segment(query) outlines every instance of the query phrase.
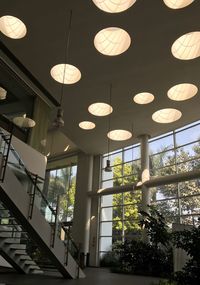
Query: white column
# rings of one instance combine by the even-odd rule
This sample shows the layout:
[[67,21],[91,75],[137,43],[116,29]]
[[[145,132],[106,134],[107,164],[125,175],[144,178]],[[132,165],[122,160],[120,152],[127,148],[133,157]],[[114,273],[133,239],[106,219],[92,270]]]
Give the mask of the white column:
[[74,214],[72,232],[72,236],[76,243],[80,247],[80,251],[86,255],[89,251],[90,224],[91,204],[91,197],[89,197],[88,192],[92,190],[93,166],[93,156],[82,153],[81,152],[78,156],[77,180],[76,185],[75,203],[74,210]]
[[[90,232],[90,242],[89,251],[90,255],[89,260],[90,260],[89,265],[95,267],[99,266],[99,244],[98,240],[99,234],[99,217],[100,201],[101,197],[94,195],[96,196],[92,196],[91,205],[91,211]],[[100,182],[100,170],[101,166],[100,162],[101,160],[101,156],[99,155],[94,157],[93,174],[93,180],[92,193],[96,193],[99,188]]]
[[[149,139],[149,135],[145,134],[140,136],[141,146],[141,182],[143,183],[149,180],[150,179],[149,160],[149,145],[148,141]],[[150,193],[150,189],[144,185],[142,187],[142,210],[147,212],[148,211],[148,207],[147,207],[150,203],[150,198],[151,200]]]

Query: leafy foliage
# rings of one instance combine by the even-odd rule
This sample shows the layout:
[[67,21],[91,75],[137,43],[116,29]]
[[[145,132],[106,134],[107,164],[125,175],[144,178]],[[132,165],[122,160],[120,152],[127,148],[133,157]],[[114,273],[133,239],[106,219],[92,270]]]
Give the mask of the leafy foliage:
[[169,245],[170,237],[170,235],[168,231],[168,227],[167,226],[164,218],[154,207],[150,206],[149,207],[149,213],[143,212],[145,211],[140,211],[140,212],[143,217],[143,218],[140,222],[141,227],[146,229],[147,231],[148,236],[150,237],[150,241],[154,247],[158,248],[159,243],[160,244],[165,246]]
[[164,251],[163,249],[157,248],[150,244],[145,243],[141,241],[131,240],[133,241],[125,241],[125,242],[118,246],[118,247],[114,252],[117,250],[117,256],[119,256],[119,262],[120,266],[113,268],[113,271],[143,275],[157,276],[166,277],[170,275],[172,271],[172,251]]
[[196,227],[194,227],[190,230],[186,230],[179,232],[175,232],[173,235],[173,242],[176,247],[185,250],[190,257],[190,259],[185,266],[181,272],[177,272],[175,276],[175,278],[177,281],[178,285],[195,285],[200,284],[200,253],[199,255],[200,249],[200,226]]

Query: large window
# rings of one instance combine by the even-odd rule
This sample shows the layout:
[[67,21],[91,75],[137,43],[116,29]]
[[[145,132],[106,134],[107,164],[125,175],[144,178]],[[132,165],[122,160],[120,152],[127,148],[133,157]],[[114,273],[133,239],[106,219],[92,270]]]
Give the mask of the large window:
[[[189,125],[153,139],[149,140],[150,156],[150,171],[151,177],[157,177],[186,172],[200,168],[200,121]],[[100,256],[110,250],[112,245],[116,241],[122,241],[125,239],[139,238],[140,234],[140,228],[138,227],[139,211],[141,200],[141,191],[136,191],[104,196],[101,199],[100,226]],[[179,223],[196,224],[200,213],[200,179],[187,181],[179,182],[169,185],[164,185],[157,187],[151,189],[152,204],[164,215],[169,226],[174,222]],[[102,165],[102,188],[112,187],[122,185],[127,185],[136,181],[140,180],[141,171],[140,150],[140,145],[134,145],[131,147],[119,150],[110,154],[112,172],[105,172],[104,170],[108,156],[103,156]]]
[[[141,165],[140,154],[140,145],[135,145],[135,146],[127,148],[125,148],[121,150],[116,152],[112,152],[108,157],[107,153],[104,157],[103,155],[102,168],[102,188],[129,184],[135,182],[133,181],[137,181],[140,174]],[[110,159],[111,162],[112,172],[105,172],[104,169],[106,165],[106,159]]]
[[[101,202],[100,235],[100,253],[101,255],[110,250],[113,243],[119,241],[123,241],[127,239],[137,238],[140,233],[140,229],[138,223],[139,210],[141,199],[141,191],[136,191],[134,192],[129,192],[111,195],[106,195],[102,197]],[[102,167],[102,188],[124,185],[127,185],[136,181],[137,181],[141,171],[140,150],[140,145],[135,145],[110,154],[109,158],[111,162],[112,172],[105,172],[104,170],[108,156],[108,155],[103,156]]]
[[49,202],[53,208],[56,208],[57,203],[58,195],[60,195],[60,221],[65,222],[72,221],[73,217],[74,205],[75,194],[76,184],[76,179],[77,167],[76,165],[74,166],[70,166],[64,167],[59,169],[49,170],[47,175],[48,183],[48,190],[46,195]]
[[[172,174],[188,172],[196,169],[200,169],[200,123],[199,121],[195,123],[174,131],[161,137],[150,140],[150,156],[151,176],[163,176]],[[152,197],[152,202],[165,217],[170,226],[174,222],[191,224],[195,224],[200,214],[200,179],[190,180],[191,181],[178,182],[174,184],[156,187],[151,189]]]
[[151,176],[163,176],[171,174],[180,173],[190,171],[194,169],[198,169],[200,165],[200,123],[199,121],[194,124],[192,124],[184,128],[179,129],[157,138],[151,139],[149,143],[150,149],[150,162]]

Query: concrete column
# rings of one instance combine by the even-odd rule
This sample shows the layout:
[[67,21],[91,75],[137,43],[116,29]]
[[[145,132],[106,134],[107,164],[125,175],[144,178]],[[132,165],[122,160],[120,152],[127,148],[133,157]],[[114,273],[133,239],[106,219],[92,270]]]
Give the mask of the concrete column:
[[[99,244],[98,240],[99,234],[99,217],[100,201],[100,197],[96,195],[95,195],[91,197],[91,209],[90,230],[90,238],[89,251],[90,255],[89,262],[90,260],[89,265],[94,267],[99,266],[99,253],[98,255],[99,249]],[[93,178],[92,193],[96,193],[99,188],[100,182],[100,172],[101,166],[100,162],[101,160],[101,156],[99,155],[94,157],[93,174]]]
[[77,245],[80,247],[80,251],[86,255],[89,251],[90,226],[91,201],[91,197],[89,197],[88,192],[92,191],[93,166],[93,156],[82,153],[79,153],[78,158],[77,178],[75,199],[74,214],[72,232],[72,236]]
[[[141,179],[142,183],[144,183],[150,179],[149,160],[149,145],[148,141],[149,139],[149,135],[145,134],[140,136],[141,146]],[[150,198],[151,200],[150,194],[150,190],[147,186],[143,185],[142,186],[142,210],[146,212],[148,211],[148,207],[147,207],[150,203]]]
[[29,134],[28,144],[38,151],[42,153],[44,152],[45,148],[45,147],[44,143],[47,138],[47,132],[49,124],[49,118],[51,109],[50,108],[47,104],[38,97],[35,100],[34,104],[33,119],[35,120],[36,124],[34,128],[30,130],[30,136]]
[[[144,183],[150,179],[149,162],[149,146],[148,142],[149,136],[146,134],[140,136],[141,148],[141,179],[142,183]],[[148,212],[148,206],[150,203],[150,189],[146,186],[142,184],[142,210],[146,212]],[[149,238],[145,229],[144,229],[142,233],[142,240],[147,243],[148,241],[149,243]]]

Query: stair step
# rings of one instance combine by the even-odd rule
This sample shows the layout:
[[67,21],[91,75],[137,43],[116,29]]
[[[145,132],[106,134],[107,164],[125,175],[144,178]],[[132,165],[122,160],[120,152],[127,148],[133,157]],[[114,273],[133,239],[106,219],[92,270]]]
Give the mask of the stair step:
[[29,270],[36,270],[34,269],[39,270],[40,270],[40,267],[36,265],[30,265],[29,268]]
[[31,274],[43,274],[45,273],[41,270],[36,270],[36,269],[32,271],[31,270]]
[[12,249],[22,249],[20,250],[25,249],[26,249],[26,245],[24,244],[11,244],[10,247]]
[[20,260],[32,260],[30,256],[28,255],[22,255],[21,257],[20,255]]
[[24,264],[29,265],[36,265],[36,263],[32,260],[26,260],[25,259]]
[[7,231],[8,231],[12,228],[10,226],[4,225],[0,225],[0,232]]
[[4,243],[7,244],[20,244],[20,239],[12,238],[13,237],[4,239]]
[[3,232],[4,231],[1,232],[0,230],[0,238],[4,238],[9,237],[7,238],[12,237],[12,233],[10,232],[5,232],[7,231]]
[[22,249],[23,250],[20,249],[16,249],[14,253],[16,255],[27,255],[27,252],[26,251]]

